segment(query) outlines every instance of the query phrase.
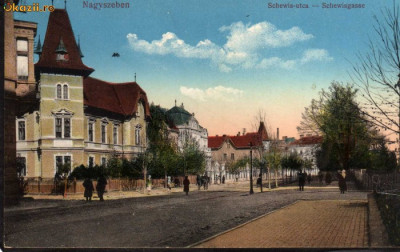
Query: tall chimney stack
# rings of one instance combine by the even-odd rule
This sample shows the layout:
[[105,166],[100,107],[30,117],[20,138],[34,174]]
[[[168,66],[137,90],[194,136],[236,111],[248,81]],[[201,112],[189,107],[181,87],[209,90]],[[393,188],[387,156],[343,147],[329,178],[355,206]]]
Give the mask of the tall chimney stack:
[[279,128],[277,128],[277,140],[279,140]]

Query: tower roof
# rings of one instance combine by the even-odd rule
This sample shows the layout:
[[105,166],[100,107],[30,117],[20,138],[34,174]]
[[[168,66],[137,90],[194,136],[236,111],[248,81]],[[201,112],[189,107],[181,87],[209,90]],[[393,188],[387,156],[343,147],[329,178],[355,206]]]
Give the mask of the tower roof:
[[[87,76],[95,70],[83,64],[81,57],[80,49],[77,44],[75,38],[67,11],[64,9],[56,9],[50,13],[46,34],[42,49],[42,53],[39,60],[35,65],[36,71],[44,72],[57,73],[78,74],[83,76]],[[65,60],[58,60],[57,55],[58,53],[68,54]]]
[[174,125],[182,125],[188,122],[192,115],[193,114],[191,114],[183,108],[183,105],[179,107],[177,106],[175,106],[166,112],[167,116],[169,121],[172,121]]

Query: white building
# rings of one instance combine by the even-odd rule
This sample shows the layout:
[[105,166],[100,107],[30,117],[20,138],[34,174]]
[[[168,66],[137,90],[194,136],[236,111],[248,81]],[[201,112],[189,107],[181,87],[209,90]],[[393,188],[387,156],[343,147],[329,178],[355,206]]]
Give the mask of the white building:
[[194,113],[190,113],[184,109],[183,102],[180,107],[176,105],[166,112],[167,118],[170,124],[173,123],[172,128],[179,131],[177,142],[178,147],[181,152],[184,146],[187,141],[195,141],[198,145],[200,150],[205,153],[206,161],[206,170],[209,170],[211,166],[211,150],[208,146],[208,133],[207,129],[202,127],[197,120],[194,115]]
[[304,160],[310,160],[312,163],[312,170],[310,171],[312,175],[317,175],[319,171],[319,169],[317,166],[316,159],[316,153],[318,149],[319,149],[322,142],[323,138],[322,136],[305,136],[307,137],[302,137],[299,139],[289,144],[289,153],[296,153]]

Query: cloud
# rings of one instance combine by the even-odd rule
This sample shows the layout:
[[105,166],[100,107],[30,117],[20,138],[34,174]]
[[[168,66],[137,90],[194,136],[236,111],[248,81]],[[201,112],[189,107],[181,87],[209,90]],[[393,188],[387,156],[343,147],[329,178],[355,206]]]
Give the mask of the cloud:
[[300,61],[302,64],[307,63],[311,61],[330,61],[334,59],[328,55],[330,54],[324,49],[309,49],[304,52],[303,55],[302,59]]
[[207,59],[222,72],[231,72],[234,67],[246,69],[255,68],[262,68],[264,69],[273,67],[287,69],[293,68],[297,65],[315,61],[332,60],[327,51],[323,49],[310,49],[305,51],[302,58],[297,60],[291,59],[284,60],[278,57],[266,58],[262,57],[263,54],[277,48],[288,47],[298,43],[312,39],[315,36],[306,33],[296,26],[286,30],[280,30],[272,24],[267,22],[261,22],[253,25],[240,22],[236,22],[228,26],[223,26],[218,30],[223,33],[227,33],[226,42],[222,47],[207,39],[199,41],[195,46],[188,44],[174,33],[168,32],[162,35],[161,39],[157,40],[149,41],[139,39],[137,34],[130,33],[126,36],[133,50],[143,52],[148,54],[165,55],[170,54],[180,58],[188,58]]
[[243,91],[241,90],[229,87],[225,87],[220,85],[215,87],[214,87],[204,90],[197,88],[193,88],[182,86],[180,88],[180,92],[184,95],[196,100],[202,101],[213,100],[232,101],[242,96],[243,95]]

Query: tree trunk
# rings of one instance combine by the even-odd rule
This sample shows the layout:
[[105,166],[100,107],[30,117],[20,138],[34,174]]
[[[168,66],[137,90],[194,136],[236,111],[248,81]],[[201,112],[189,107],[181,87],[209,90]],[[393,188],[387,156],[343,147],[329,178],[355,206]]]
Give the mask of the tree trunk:
[[268,186],[270,190],[271,188],[271,176],[270,167],[268,167]]

